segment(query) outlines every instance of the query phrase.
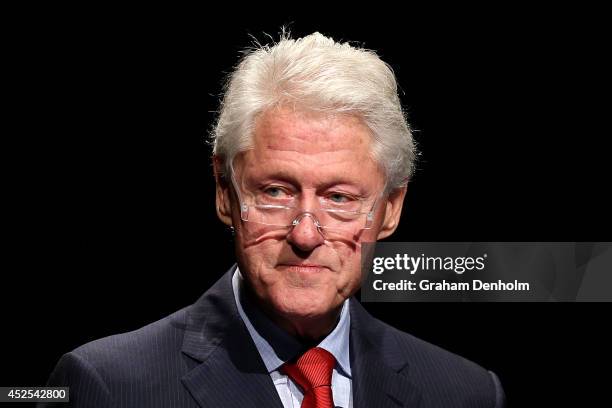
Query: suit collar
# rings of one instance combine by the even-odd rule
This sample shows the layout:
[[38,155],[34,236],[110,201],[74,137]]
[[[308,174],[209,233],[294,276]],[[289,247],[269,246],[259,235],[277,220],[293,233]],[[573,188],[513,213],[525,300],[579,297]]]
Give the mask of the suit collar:
[[182,352],[188,356],[201,362],[206,360],[219,344],[236,322],[238,315],[234,305],[229,301],[232,295],[230,283],[231,275],[237,266],[234,266],[190,307],[187,316],[186,329],[183,342]]
[[418,387],[408,378],[409,364],[393,332],[386,326],[379,321],[370,316],[356,299],[352,299],[350,303],[351,319],[351,365],[353,369],[353,404],[354,408],[379,407],[418,407],[421,397],[421,393]]
[[248,332],[240,319],[233,297],[231,281],[235,265],[193,305],[189,311],[182,351],[187,356],[193,360],[189,363],[194,366],[181,380],[200,407],[229,407],[262,406],[277,408],[283,408],[280,399],[270,376]]

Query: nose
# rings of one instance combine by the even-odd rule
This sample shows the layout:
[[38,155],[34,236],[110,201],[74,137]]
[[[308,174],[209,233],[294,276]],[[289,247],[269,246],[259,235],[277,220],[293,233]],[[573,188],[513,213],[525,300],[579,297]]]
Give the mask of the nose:
[[302,251],[309,252],[313,250],[324,243],[324,238],[317,224],[318,222],[311,213],[306,212],[300,215],[294,222],[295,224],[287,236],[287,241],[292,245],[296,247]]

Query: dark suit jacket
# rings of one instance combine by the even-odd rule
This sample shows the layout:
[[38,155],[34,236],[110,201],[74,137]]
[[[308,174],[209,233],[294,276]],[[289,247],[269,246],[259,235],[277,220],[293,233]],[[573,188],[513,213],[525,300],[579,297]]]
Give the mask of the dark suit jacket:
[[[234,266],[194,304],[138,330],[93,341],[62,356],[49,380],[48,386],[69,386],[72,407],[265,407],[282,408],[276,389],[236,308],[231,283]],[[354,298],[351,304],[350,356],[353,379],[353,404],[356,408],[389,407],[474,407],[503,407],[504,395],[497,377],[474,363],[397,330],[370,316]]]

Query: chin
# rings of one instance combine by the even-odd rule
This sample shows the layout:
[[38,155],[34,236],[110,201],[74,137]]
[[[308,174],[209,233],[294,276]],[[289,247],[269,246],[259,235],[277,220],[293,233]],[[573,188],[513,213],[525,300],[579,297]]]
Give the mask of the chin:
[[332,296],[322,293],[320,289],[314,288],[305,289],[303,288],[292,288],[284,291],[277,297],[274,305],[278,312],[287,317],[295,319],[305,319],[321,317],[327,315],[339,306],[339,302]]

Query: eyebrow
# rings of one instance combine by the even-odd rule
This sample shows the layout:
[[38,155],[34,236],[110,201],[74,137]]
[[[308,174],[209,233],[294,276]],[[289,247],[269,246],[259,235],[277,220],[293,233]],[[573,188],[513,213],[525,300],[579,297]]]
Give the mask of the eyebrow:
[[[359,195],[367,195],[368,191],[357,179],[351,179],[334,175],[332,179],[324,181],[319,184],[314,186],[315,189],[319,191],[329,189],[336,186],[346,186],[351,187],[356,191],[352,192]],[[271,172],[264,171],[262,175],[255,178],[258,183],[262,183],[275,180],[290,184],[296,187],[301,187],[302,184],[295,175],[280,169],[279,171],[269,171]],[[252,173],[248,178],[254,179]]]

